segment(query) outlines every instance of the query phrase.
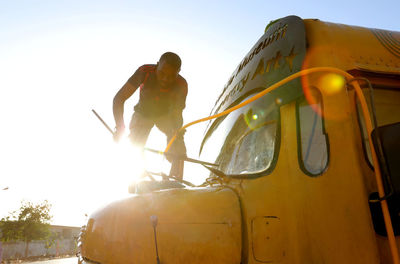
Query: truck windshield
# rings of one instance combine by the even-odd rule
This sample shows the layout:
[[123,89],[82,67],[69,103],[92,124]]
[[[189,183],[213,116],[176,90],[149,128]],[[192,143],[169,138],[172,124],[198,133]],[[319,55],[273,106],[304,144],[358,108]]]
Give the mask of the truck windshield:
[[226,174],[256,174],[268,170],[272,166],[275,155],[279,128],[279,108],[275,101],[260,98],[252,103],[231,113],[227,116],[216,120],[216,125],[210,129],[214,130],[209,135],[204,144],[201,154],[202,158],[215,161],[219,165],[219,169]]

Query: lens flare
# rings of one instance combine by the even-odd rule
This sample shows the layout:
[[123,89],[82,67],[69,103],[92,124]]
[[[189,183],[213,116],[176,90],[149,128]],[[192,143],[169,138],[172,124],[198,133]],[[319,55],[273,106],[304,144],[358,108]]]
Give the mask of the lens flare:
[[331,73],[327,73],[329,74],[325,74],[320,77],[318,82],[318,86],[325,94],[329,96],[332,95],[339,93],[345,86],[345,81],[344,77],[337,74]]
[[333,73],[326,73],[322,74],[316,75],[312,78],[308,79],[308,82],[303,82],[303,91],[308,103],[313,109],[317,113],[325,119],[334,120],[342,120],[348,117],[348,111],[346,111],[347,105],[346,95],[344,92],[346,89],[346,82],[345,78],[340,75]]
[[278,97],[278,98],[275,99],[275,103],[278,105],[282,104],[282,99]]

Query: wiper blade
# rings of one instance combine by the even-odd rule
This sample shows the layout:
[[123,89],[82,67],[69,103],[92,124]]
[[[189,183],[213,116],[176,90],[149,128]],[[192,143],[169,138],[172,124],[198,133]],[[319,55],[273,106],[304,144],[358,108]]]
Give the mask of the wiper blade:
[[223,178],[226,177],[228,177],[225,173],[215,168],[209,167],[203,164],[203,168],[204,167],[216,175]]
[[[147,171],[145,172],[149,175],[147,176],[152,175],[160,176],[164,179],[172,179],[176,181],[180,182],[188,186],[192,187],[196,187],[197,186],[188,181],[186,181],[182,179],[177,178],[173,176],[169,176],[162,172],[157,172]],[[154,177],[152,180],[155,181]]]
[[185,155],[172,153],[168,152],[166,153],[162,151],[156,150],[149,148],[144,148],[144,150],[155,153],[171,157],[175,159],[182,160],[186,161],[203,165],[214,166],[218,167],[220,165],[212,163],[195,159],[190,158]]
[[250,174],[226,174],[220,170],[204,165],[202,166],[204,167],[216,175],[223,178],[224,177],[226,177],[236,179],[252,179],[257,177],[257,176]]

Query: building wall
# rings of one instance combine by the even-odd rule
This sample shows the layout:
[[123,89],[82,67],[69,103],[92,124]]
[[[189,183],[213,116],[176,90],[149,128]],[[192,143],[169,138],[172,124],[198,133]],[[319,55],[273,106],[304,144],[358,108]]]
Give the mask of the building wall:
[[[46,246],[46,241],[33,241],[29,243],[28,252],[28,257],[50,256],[67,255],[74,255],[76,252],[76,243],[79,233],[80,229],[79,227],[57,226],[51,226],[51,230],[58,238],[54,242],[48,249]],[[10,259],[20,259],[25,257],[25,251],[26,243],[21,241],[14,242],[2,242],[3,254],[3,260]]]
[[[43,241],[33,241],[29,243],[28,252],[27,257],[48,256],[67,255],[72,255],[76,253],[76,242],[71,239],[63,239],[61,240],[57,240],[56,243],[49,248],[46,248],[46,243]],[[26,244],[23,242],[8,242],[3,244],[3,259],[20,259],[24,258]]]

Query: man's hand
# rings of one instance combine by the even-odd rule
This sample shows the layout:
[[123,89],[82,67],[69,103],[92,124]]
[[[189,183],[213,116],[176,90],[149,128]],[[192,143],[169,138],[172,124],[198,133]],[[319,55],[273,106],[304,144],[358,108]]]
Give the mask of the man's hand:
[[113,138],[115,142],[119,142],[124,133],[125,127],[123,126],[117,126],[114,133],[113,134]]

